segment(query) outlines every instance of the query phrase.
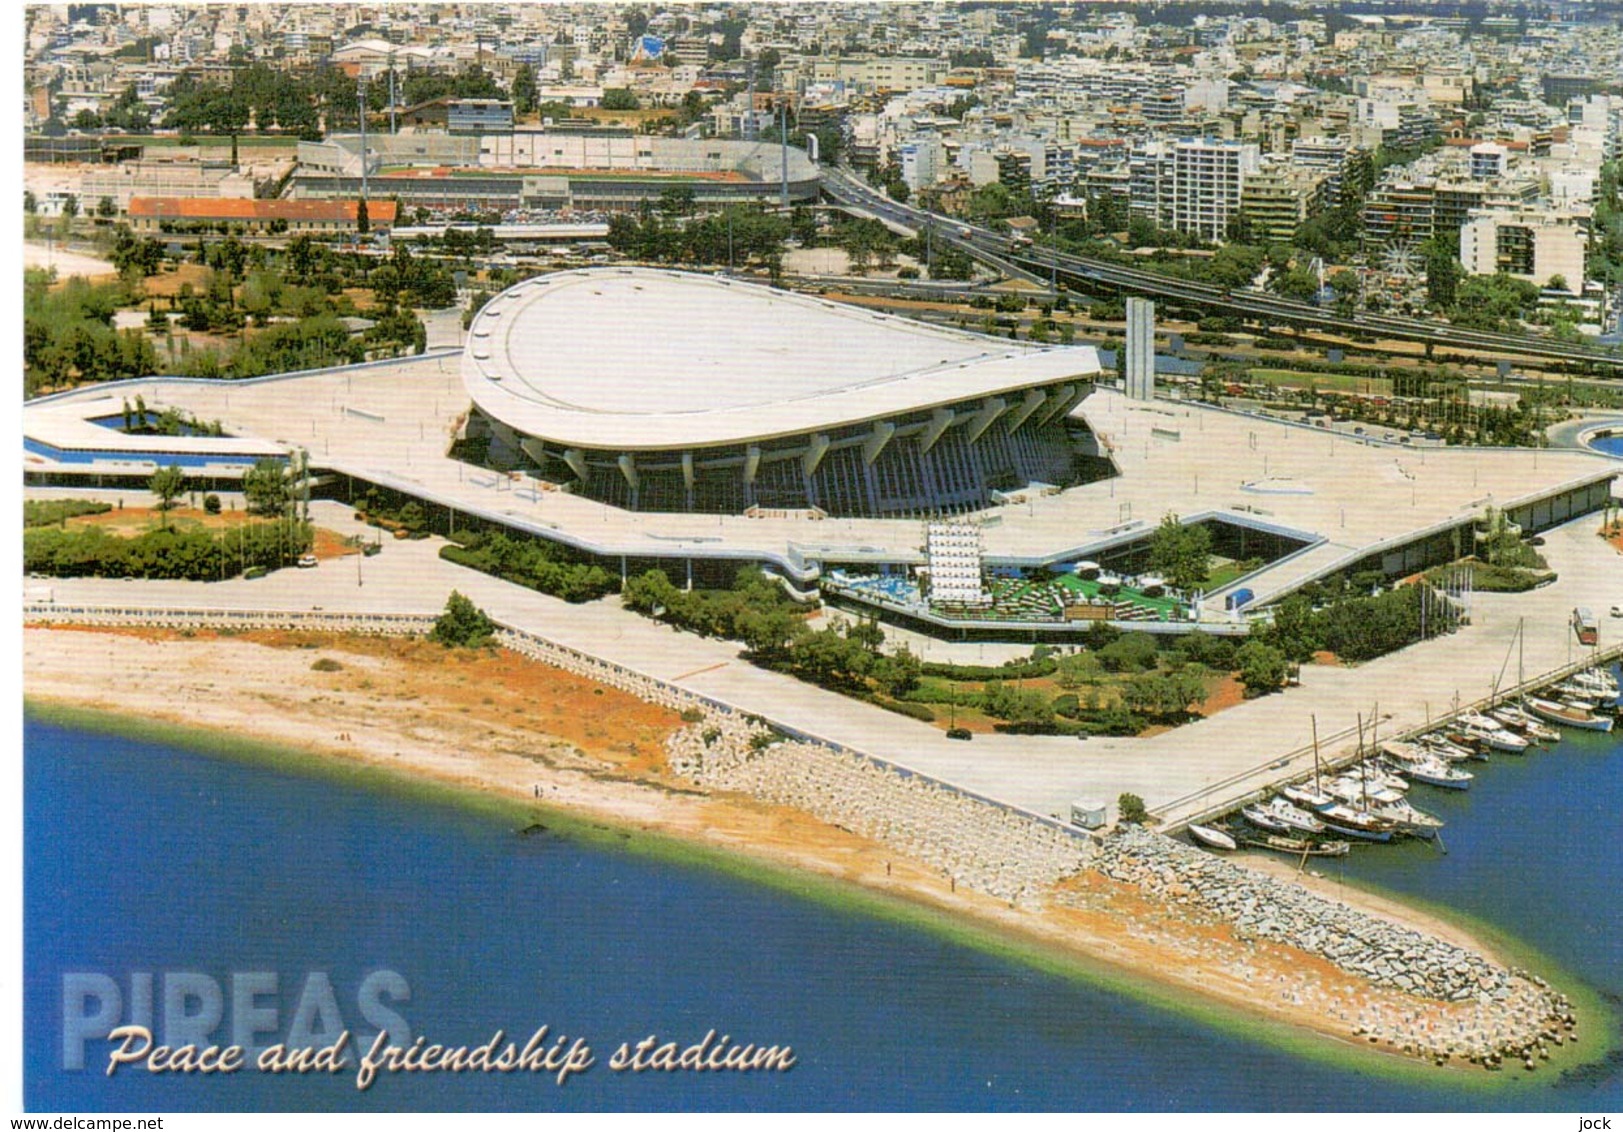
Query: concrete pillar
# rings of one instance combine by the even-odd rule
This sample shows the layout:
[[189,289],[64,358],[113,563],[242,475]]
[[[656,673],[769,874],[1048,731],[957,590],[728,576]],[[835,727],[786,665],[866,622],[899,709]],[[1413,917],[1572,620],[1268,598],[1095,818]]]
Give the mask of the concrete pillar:
[[565,451],[564,458],[565,462],[581,481],[585,482],[589,480],[589,469],[583,453],[580,449],[572,448]]
[[1013,410],[1007,423],[1007,432],[1012,433],[1020,427],[1029,417],[1046,403],[1048,397],[1042,390],[1032,389],[1027,391],[1021,404]]
[[824,433],[815,433],[810,438],[808,448],[802,459],[803,474],[807,477],[811,477],[816,471],[830,446],[830,438]]
[[928,453],[955,421],[955,415],[950,409],[938,408],[932,412],[931,421],[919,438],[920,453]]
[[617,463],[630,488],[634,491],[639,488],[639,479],[635,463],[634,455],[630,453],[622,453],[617,459]]
[[1131,296],[1126,303],[1127,326],[1122,370],[1124,375],[1127,396],[1133,400],[1148,401],[1154,399],[1154,304],[1149,300]]
[[691,452],[683,452],[681,459],[681,468],[685,487],[690,493],[693,489],[695,480],[693,456]]
[[[984,433],[1008,408],[1008,402],[1003,397],[993,397],[984,402],[981,408],[970,421],[966,429],[965,441],[973,445]],[[1038,394],[1039,402],[1042,395]]]
[[758,445],[747,446],[744,467],[744,481],[747,486],[753,486],[756,478],[761,460],[761,451]]
[[1073,401],[1077,388],[1075,384],[1068,383],[1050,391],[1043,407],[1035,416],[1035,423],[1040,426],[1048,423],[1057,417],[1061,411]]
[[865,465],[871,466],[876,460],[888,443],[895,432],[895,425],[888,421],[875,421],[870,437],[863,444],[862,452]]

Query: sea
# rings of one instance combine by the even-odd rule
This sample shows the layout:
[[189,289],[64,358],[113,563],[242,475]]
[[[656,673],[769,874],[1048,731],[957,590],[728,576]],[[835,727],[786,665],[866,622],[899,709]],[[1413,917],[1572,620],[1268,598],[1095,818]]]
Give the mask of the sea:
[[[1608,1111],[1623,1109],[1623,1064],[1618,1059],[1513,1081],[1413,1068],[1395,1075],[1318,1038],[1259,1037],[1242,1022],[1150,996],[824,882],[801,882],[663,848],[640,837],[463,801],[389,779],[339,775],[218,744],[114,730],[32,712],[25,716],[25,1103],[32,1111],[561,1110]],[[1623,855],[1617,840],[1623,737],[1570,733],[1560,745],[1524,757],[1494,756],[1466,794],[1415,787],[1414,798],[1447,819],[1443,845],[1370,846],[1320,868],[1339,882],[1379,886],[1489,926],[1593,990],[1614,1016],[1623,1000]],[[534,1042],[551,1068],[459,1073],[382,1070],[362,1090],[356,1070],[380,1028],[390,1043],[460,1046]],[[136,1060],[106,1072],[112,1050],[139,1056],[142,1038],[86,1037],[116,1024],[146,1026],[160,1045],[210,1041],[286,1052],[283,1072],[153,1073]],[[667,1058],[770,1050],[780,1066],[747,1072],[634,1068],[670,1042]],[[316,1056],[346,1032],[344,1067],[332,1072]]]

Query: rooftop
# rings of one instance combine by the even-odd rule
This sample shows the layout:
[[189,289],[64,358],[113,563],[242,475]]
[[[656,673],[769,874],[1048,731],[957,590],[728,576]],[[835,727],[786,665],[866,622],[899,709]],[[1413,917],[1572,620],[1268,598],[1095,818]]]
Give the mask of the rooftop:
[[923,324],[733,280],[655,269],[606,268],[555,274],[523,282],[490,300],[471,326],[462,372],[467,390],[483,411],[528,434],[584,447],[640,450],[714,445],[829,428],[1097,374],[1098,360],[1092,348],[1037,348]]

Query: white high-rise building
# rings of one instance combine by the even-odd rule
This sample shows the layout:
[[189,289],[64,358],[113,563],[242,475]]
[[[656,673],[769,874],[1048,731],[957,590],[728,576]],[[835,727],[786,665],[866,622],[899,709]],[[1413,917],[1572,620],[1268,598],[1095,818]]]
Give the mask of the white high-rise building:
[[1242,189],[1246,178],[1260,169],[1260,151],[1256,144],[1212,139],[1185,139],[1174,143],[1172,157],[1173,186],[1172,207],[1173,227],[1181,232],[1196,234],[1209,241],[1219,241],[1227,238],[1231,224],[1240,214]]

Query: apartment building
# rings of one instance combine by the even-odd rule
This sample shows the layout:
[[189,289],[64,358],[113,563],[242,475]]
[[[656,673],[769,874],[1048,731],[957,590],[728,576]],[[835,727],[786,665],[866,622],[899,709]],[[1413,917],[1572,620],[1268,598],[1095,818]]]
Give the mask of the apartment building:
[[1502,272],[1545,288],[1556,277],[1571,295],[1580,295],[1583,289],[1589,233],[1587,219],[1577,213],[1533,208],[1511,211],[1491,209],[1475,211],[1460,229],[1460,259],[1467,273],[1482,275]]

